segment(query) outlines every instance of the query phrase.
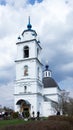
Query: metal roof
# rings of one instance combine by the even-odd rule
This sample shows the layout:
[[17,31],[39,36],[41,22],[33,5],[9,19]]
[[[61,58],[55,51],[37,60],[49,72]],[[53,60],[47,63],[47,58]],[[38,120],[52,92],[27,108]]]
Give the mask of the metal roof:
[[43,80],[44,88],[57,87],[58,87],[58,85],[55,80],[51,77],[44,77]]

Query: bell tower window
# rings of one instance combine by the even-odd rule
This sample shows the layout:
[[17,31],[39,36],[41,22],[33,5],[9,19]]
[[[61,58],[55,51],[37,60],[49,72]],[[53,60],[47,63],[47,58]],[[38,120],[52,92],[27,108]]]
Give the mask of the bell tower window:
[[24,58],[28,58],[29,56],[29,47],[27,46],[25,46],[23,51],[24,55],[23,54]]

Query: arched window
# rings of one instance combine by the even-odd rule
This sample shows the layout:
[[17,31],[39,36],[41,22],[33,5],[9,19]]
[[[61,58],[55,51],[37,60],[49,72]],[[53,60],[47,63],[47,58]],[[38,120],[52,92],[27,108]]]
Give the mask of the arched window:
[[37,56],[38,58],[39,51],[38,47],[37,50]]
[[27,87],[28,86],[24,86],[24,91],[26,94]]
[[47,76],[47,71],[46,73],[46,78]]
[[28,66],[26,64],[24,67],[24,76],[28,76]]
[[28,58],[29,56],[29,47],[27,46],[25,46],[23,51],[24,55],[23,53],[24,58]]

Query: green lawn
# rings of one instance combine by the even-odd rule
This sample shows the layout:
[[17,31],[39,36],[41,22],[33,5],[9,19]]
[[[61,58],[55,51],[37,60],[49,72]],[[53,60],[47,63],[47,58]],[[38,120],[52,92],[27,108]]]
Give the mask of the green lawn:
[[10,125],[22,124],[26,121],[19,119],[13,119],[11,120],[0,120],[0,128]]

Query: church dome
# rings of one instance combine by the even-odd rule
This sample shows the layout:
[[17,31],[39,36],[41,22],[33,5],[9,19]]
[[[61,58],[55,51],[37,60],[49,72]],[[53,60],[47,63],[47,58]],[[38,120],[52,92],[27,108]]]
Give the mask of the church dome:
[[37,40],[37,35],[36,31],[32,29],[32,26],[30,22],[30,18],[29,16],[27,27],[27,29],[23,30],[22,34],[18,37],[19,42],[22,41],[20,42],[32,41],[30,40],[34,41],[32,40]]
[[22,32],[22,36],[25,35],[23,34],[28,32],[32,34],[32,36],[37,36],[37,34],[35,30],[32,30],[32,26],[30,22],[30,16],[29,18],[27,26],[27,29]]
[[55,80],[51,77],[45,77],[44,76],[43,81],[44,88],[54,87],[58,87],[58,85]]
[[44,88],[59,87],[58,86],[58,85],[55,80],[51,77],[51,72],[52,74],[51,70],[50,70],[48,65],[46,65],[45,68],[44,73],[43,82]]

